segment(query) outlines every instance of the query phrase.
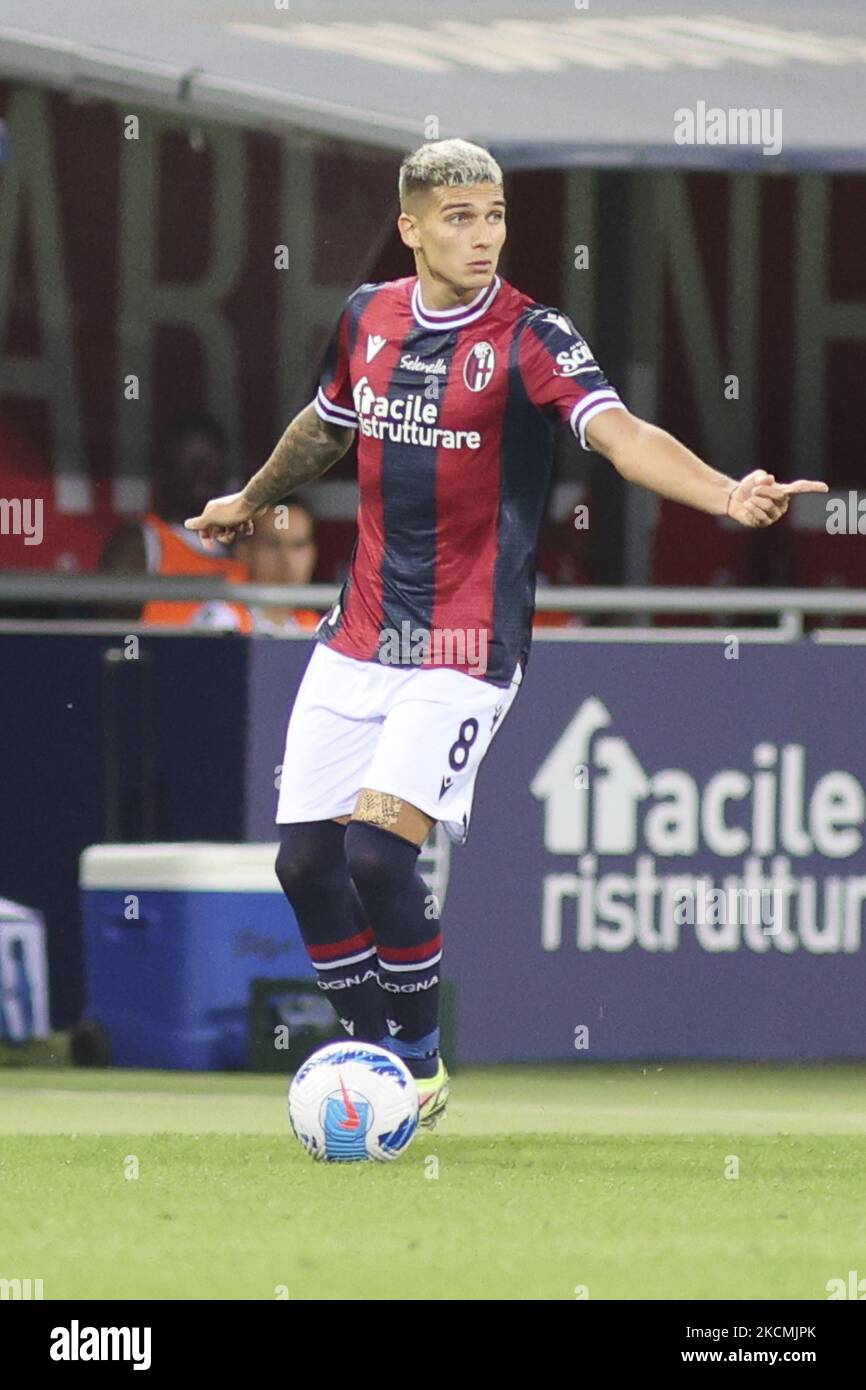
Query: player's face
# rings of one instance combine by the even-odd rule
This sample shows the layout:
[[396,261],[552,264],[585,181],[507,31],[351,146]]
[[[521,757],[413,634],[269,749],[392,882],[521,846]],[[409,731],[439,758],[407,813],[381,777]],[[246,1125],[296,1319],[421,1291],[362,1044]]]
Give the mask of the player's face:
[[413,212],[400,218],[400,228],[404,241],[419,253],[419,261],[435,281],[446,284],[457,294],[476,294],[493,279],[506,235],[504,194],[501,187],[490,182],[467,187],[439,187],[431,189],[419,199]]

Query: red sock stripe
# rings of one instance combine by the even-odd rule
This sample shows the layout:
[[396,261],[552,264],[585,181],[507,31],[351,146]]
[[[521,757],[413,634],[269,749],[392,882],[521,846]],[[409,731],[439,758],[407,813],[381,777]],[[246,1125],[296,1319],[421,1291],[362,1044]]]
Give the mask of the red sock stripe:
[[308,946],[308,953],[312,960],[322,962],[355,953],[374,944],[373,930],[369,928],[353,936],[333,943],[320,946]]
[[384,963],[402,964],[412,962],[417,962],[421,963],[426,959],[433,956],[442,949],[442,936],[440,932],[435,938],[420,945],[408,947],[396,948],[378,946],[378,955]]

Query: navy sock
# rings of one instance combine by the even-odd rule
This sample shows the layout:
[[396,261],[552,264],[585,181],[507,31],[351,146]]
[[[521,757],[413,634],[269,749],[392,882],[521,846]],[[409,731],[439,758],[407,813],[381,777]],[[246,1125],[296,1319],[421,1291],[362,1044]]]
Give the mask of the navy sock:
[[348,871],[344,844],[346,827],[332,820],[279,825],[281,843],[276,862],[277,877],[294,911],[306,949],[315,968],[319,988],[325,992],[345,1032],[357,1040],[378,1043],[386,1029],[382,992],[379,988],[375,941],[360,899]]
[[397,834],[365,822],[351,821],[347,827],[345,845],[348,868],[374,932],[379,966],[379,985],[385,1001],[385,1029],[379,1042],[403,1058],[413,1075],[420,1079],[434,1075],[439,1066],[439,988],[442,941],[438,920],[428,916],[429,891],[416,866],[419,847]]

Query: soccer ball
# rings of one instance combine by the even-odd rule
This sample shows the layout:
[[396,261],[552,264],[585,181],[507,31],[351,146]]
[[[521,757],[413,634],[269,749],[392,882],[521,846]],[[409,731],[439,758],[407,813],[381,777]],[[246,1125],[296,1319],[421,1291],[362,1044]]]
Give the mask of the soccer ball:
[[313,1159],[327,1161],[394,1160],[411,1142],[418,1123],[418,1096],[416,1082],[401,1058],[377,1045],[347,1040],[330,1043],[314,1052],[295,1075],[288,1094],[289,1117],[295,1135]]

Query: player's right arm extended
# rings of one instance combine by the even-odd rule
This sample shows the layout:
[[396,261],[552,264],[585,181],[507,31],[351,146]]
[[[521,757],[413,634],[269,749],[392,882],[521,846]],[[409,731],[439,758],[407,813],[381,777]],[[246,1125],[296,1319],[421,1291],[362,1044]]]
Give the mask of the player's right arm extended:
[[186,520],[185,527],[200,533],[205,541],[230,541],[238,534],[250,534],[254,516],[268,506],[280,501],[297,488],[318,478],[344,456],[351,444],[355,433],[353,429],[334,425],[319,416],[311,403],[292,420],[266,463],[250,480],[241,492],[209,501],[200,516]]

